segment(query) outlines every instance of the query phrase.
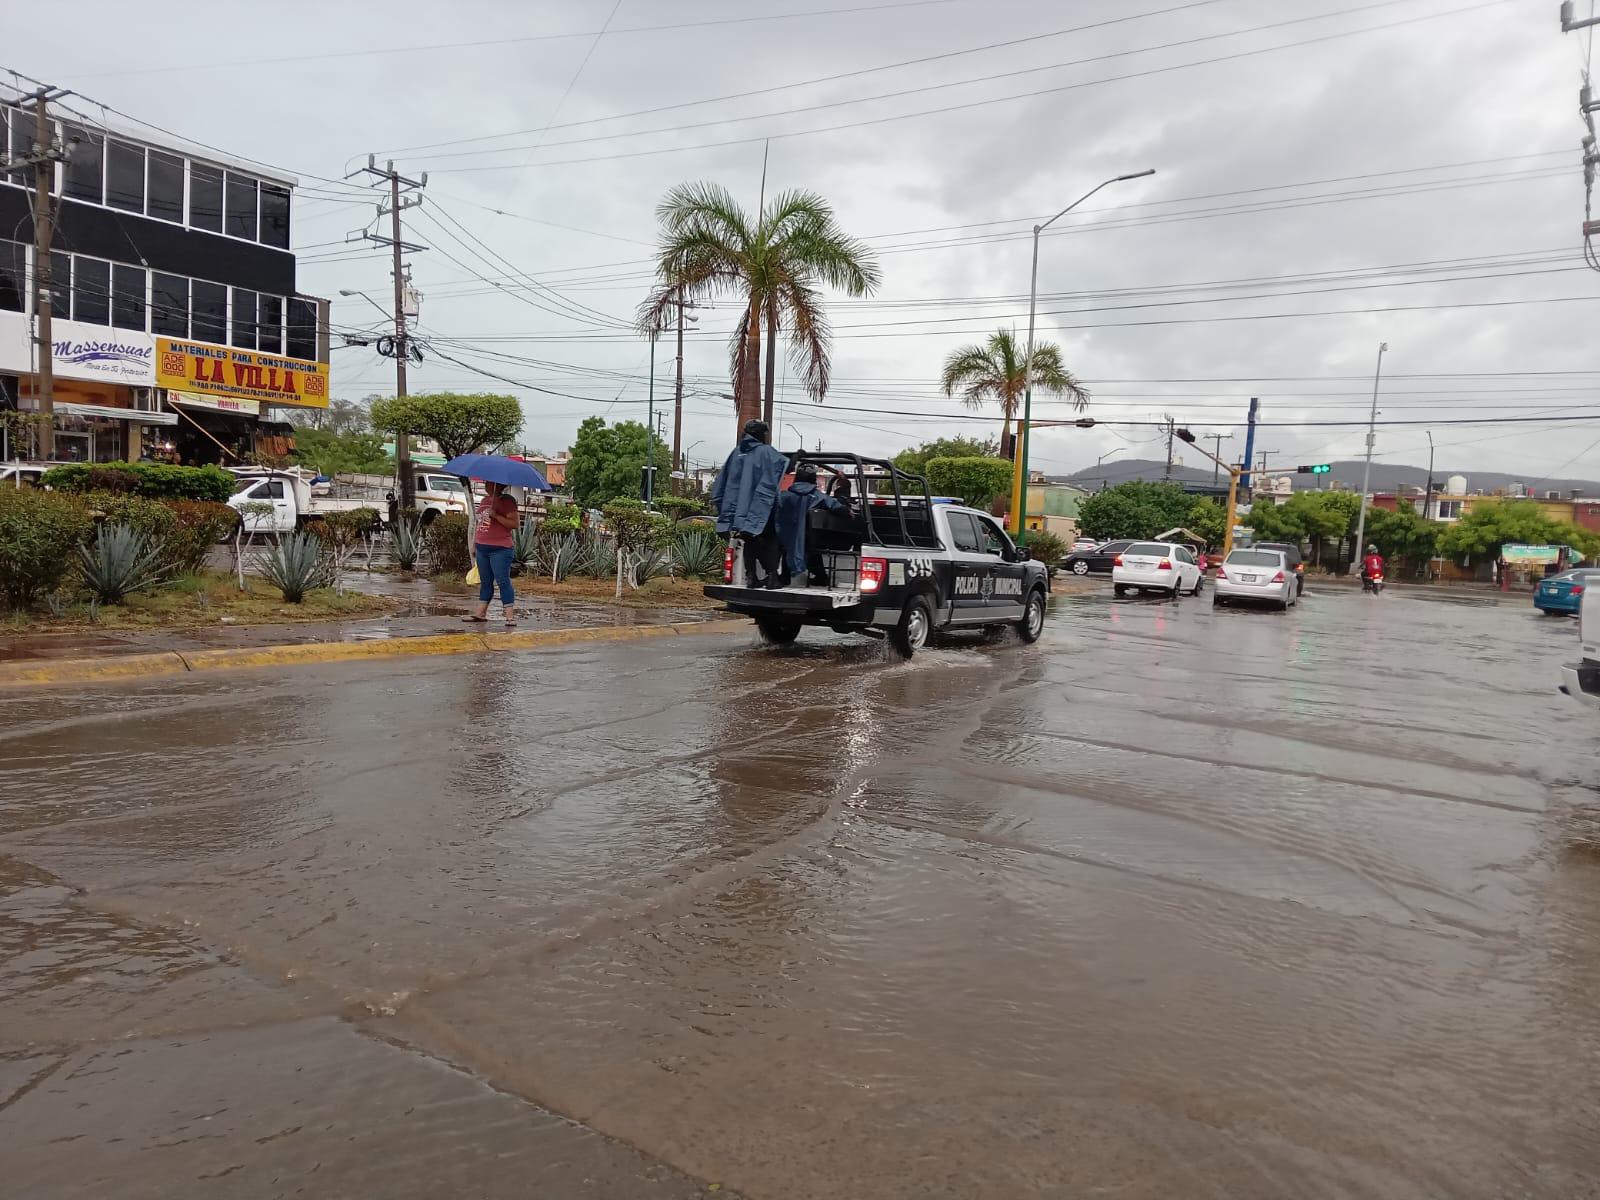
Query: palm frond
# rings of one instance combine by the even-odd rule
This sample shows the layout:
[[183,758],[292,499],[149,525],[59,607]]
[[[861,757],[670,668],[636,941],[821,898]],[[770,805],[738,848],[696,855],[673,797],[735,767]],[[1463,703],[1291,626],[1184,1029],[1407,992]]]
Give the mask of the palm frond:
[[748,245],[754,240],[748,216],[733,195],[721,185],[707,181],[696,181],[678,185],[668,191],[657,207],[657,216],[664,232],[670,236],[681,233],[695,225],[700,225],[714,232],[726,243]]
[[831,370],[831,329],[826,316],[820,291],[799,281],[793,281],[778,293],[780,313],[787,321],[791,337],[790,362],[800,375],[807,394],[816,400],[821,400],[827,392]]
[[1062,363],[1059,347],[1049,343],[1036,346],[1031,362],[1030,379],[1035,389],[1054,395],[1068,397],[1076,411],[1084,411],[1091,397],[1091,393]]
[[997,394],[1003,378],[989,348],[973,345],[956,350],[949,355],[944,364],[941,381],[942,388],[947,396],[954,396],[960,388],[963,404],[975,410],[981,409],[988,398]]

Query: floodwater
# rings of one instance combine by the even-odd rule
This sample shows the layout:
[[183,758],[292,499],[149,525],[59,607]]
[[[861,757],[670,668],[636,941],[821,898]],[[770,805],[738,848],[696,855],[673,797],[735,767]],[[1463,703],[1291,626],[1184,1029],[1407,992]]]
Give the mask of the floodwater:
[[1106,591],[1056,599],[1042,643],[940,646],[900,665],[877,644],[813,632],[783,651],[731,634],[515,654],[183,678],[101,691],[0,696],[0,1148],[5,1194],[22,1197],[325,1196],[883,1197],[1562,1198],[1600,1195],[1600,722],[1554,691],[1555,665],[1576,654],[1575,626],[1516,605],[1314,591],[1290,614],[1213,609],[1206,600],[1113,601]]

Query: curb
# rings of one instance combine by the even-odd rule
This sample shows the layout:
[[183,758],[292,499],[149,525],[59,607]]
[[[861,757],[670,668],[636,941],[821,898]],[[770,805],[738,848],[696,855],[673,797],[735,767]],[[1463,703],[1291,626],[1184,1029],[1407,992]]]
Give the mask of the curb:
[[712,620],[653,625],[583,627],[501,633],[454,633],[352,642],[293,643],[256,647],[180,652],[176,651],[0,664],[0,687],[106,682],[195,672],[481,652],[510,652],[590,642],[622,641],[749,629],[744,621]]

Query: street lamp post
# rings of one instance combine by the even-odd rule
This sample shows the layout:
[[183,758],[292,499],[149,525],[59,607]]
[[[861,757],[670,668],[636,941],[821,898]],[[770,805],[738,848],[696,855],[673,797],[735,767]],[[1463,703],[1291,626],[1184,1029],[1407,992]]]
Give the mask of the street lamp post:
[[653,331],[650,336],[650,363],[647,408],[648,415],[647,454],[643,492],[645,505],[649,507],[653,500],[655,432],[654,409],[654,390],[655,356],[657,336]]
[[1370,484],[1370,471],[1374,448],[1375,436],[1375,425],[1383,356],[1388,349],[1387,342],[1379,344],[1374,376],[1373,391],[1366,444],[1366,454],[1355,552],[1359,557],[1362,553],[1368,501],[1368,491]]
[[1119,446],[1098,457],[1096,463],[1097,469],[1105,459],[1127,448]]
[[1025,528],[1025,516],[1031,412],[1031,370],[1035,334],[1039,240],[1043,230],[1105,187],[1114,183],[1150,176],[1156,171],[1152,168],[1107,179],[1044,222],[1033,226],[1032,263],[1027,347],[1024,363],[1024,399],[1021,440],[1018,450],[1013,490],[1013,530],[1020,535]]

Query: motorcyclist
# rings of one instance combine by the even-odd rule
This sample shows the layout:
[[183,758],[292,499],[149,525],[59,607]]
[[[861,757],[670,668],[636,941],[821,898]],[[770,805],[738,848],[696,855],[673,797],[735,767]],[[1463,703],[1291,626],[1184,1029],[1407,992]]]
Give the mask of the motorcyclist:
[[1375,580],[1383,576],[1385,568],[1385,562],[1374,544],[1369,544],[1366,548],[1366,553],[1362,561],[1362,578],[1364,587],[1370,588]]

